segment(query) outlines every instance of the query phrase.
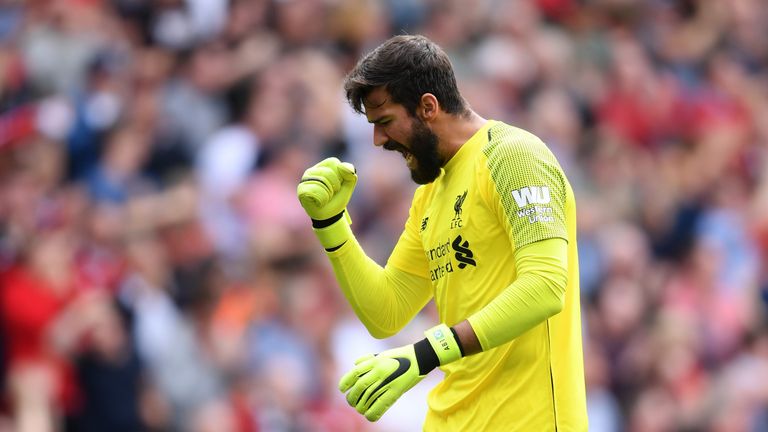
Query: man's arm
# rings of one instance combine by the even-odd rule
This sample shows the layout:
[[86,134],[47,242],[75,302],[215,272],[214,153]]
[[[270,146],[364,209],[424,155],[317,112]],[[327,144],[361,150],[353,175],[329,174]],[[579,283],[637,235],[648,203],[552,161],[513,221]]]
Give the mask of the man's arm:
[[564,305],[567,282],[567,242],[559,237],[536,242],[523,247],[515,255],[518,278],[491,302],[464,321],[454,326],[466,355],[494,348],[510,341],[561,311]]
[[[515,280],[487,305],[469,317],[466,324],[462,324],[465,333],[472,329],[479,344],[484,351],[510,341],[559,312],[563,309],[568,278],[568,241],[576,241],[568,238],[566,211],[568,188],[564,173],[553,155],[541,140],[528,132],[501,125],[490,130],[488,144],[482,149],[486,159],[478,158],[476,171],[481,196],[490,209],[495,212],[499,222],[504,228],[515,251],[514,257],[516,273]],[[467,335],[468,345],[472,345],[471,335]],[[532,213],[537,218],[529,218]]]
[[385,338],[393,335],[401,329],[424,307],[431,297],[431,285],[428,279],[398,269],[390,265],[383,268],[366,255],[353,235],[340,250],[327,253],[342,291],[359,319],[366,327],[371,335],[377,338]]
[[[346,211],[346,206],[353,192],[357,177],[354,167],[335,158],[328,158],[305,171],[297,189],[298,198],[311,219],[314,231],[327,253],[342,291],[360,320],[374,337],[381,338],[393,335],[409,322],[431,297],[431,285],[426,276],[419,276],[418,270],[408,272],[389,265],[383,268],[368,257],[357,241],[350,227],[350,219]],[[409,223],[395,248],[393,255],[411,262],[423,260],[423,254],[417,254],[416,239],[413,234],[413,223]],[[409,259],[404,255],[415,255]]]
[[478,353],[482,351],[482,347],[477,336],[475,331],[469,321],[465,319],[452,327],[458,339],[458,343],[463,347],[464,355],[467,356]]
[[415,385],[434,368],[459,360],[463,357],[496,347],[511,340],[560,311],[563,305],[567,276],[567,244],[564,239],[554,238],[541,241],[525,246],[516,253],[516,263],[519,270],[518,278],[495,299],[471,317],[451,327],[441,324],[426,331],[424,339],[413,344],[362,357],[355,362],[355,367],[342,377],[339,384],[340,390],[346,393],[348,403],[372,421],[378,420],[399,397]]
[[516,262],[519,273],[518,279],[504,290],[497,298],[469,318],[458,323],[452,327],[462,349],[463,357],[496,347],[512,340],[531,328],[562,310],[567,282],[567,243],[562,239],[548,239],[523,247],[516,255]]

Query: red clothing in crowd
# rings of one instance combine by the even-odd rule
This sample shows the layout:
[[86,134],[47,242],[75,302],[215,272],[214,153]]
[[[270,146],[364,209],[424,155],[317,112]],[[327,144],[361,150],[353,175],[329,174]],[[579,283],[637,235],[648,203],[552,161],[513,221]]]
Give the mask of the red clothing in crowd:
[[40,365],[50,368],[54,378],[56,403],[67,411],[71,411],[77,405],[77,390],[74,371],[68,360],[54,351],[48,336],[49,328],[62,311],[73,298],[74,289],[67,289],[62,293],[58,293],[43,280],[37,277],[22,266],[18,266],[0,276],[0,317],[8,361],[8,370],[12,371],[16,368],[32,365]]

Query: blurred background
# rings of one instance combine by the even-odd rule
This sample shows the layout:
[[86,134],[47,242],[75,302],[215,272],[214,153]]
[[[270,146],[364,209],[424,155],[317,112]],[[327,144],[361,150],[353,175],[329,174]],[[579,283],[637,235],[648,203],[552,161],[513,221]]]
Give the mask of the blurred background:
[[335,383],[358,355],[415,341],[437,319],[431,304],[398,336],[383,341],[373,340],[350,312],[294,192],[303,169],[331,154],[356,163],[361,178],[350,208],[355,230],[367,253],[383,265],[401,231],[414,188],[403,160],[373,147],[371,125],[345,105],[340,82],[359,57],[393,34],[421,33],[439,43],[452,57],[462,92],[478,114],[532,130],[557,154],[577,195],[588,409],[592,431],[768,431],[768,266],[768,1],[748,0],[0,0],[0,431],[71,431],[420,431],[427,391],[441,378],[435,373],[408,394],[378,423],[371,425],[346,404]]

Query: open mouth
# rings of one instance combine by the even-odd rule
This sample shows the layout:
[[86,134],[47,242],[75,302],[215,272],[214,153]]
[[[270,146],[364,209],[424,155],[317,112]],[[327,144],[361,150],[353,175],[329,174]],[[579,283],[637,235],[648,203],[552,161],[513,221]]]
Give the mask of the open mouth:
[[410,160],[408,159],[412,158],[412,154],[408,151],[404,149],[399,149],[397,150],[406,160]]
[[413,154],[404,148],[398,148],[393,150],[398,152],[402,155],[405,160],[408,167],[412,168],[414,167],[415,159]]
[[410,163],[413,157],[412,153],[408,151],[405,147],[399,144],[392,143],[388,143],[384,145],[384,149],[391,151],[397,151]]

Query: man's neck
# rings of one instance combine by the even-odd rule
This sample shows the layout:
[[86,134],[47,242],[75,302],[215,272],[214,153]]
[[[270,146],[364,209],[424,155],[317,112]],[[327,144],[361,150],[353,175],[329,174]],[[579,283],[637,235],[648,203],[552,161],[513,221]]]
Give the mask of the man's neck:
[[439,124],[434,125],[434,133],[438,136],[439,142],[438,147],[446,162],[452,158],[461,147],[465,143],[479,130],[483,127],[487,120],[483,118],[473,111],[470,111],[470,114],[465,116],[455,116],[449,115]]

